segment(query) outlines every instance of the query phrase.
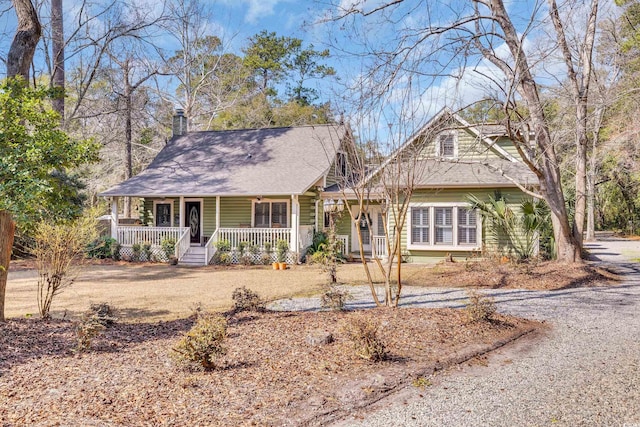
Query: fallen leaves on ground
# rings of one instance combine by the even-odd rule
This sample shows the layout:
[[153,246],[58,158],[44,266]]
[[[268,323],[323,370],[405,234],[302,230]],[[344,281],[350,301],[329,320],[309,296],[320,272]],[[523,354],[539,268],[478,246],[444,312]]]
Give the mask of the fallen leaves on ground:
[[435,266],[425,267],[421,270],[412,272],[404,276],[403,284],[417,286],[454,287],[466,287],[541,290],[558,290],[583,286],[605,285],[613,283],[621,279],[618,275],[603,268],[583,263],[564,263],[553,261],[546,261],[521,263],[511,262],[501,262],[497,260],[485,260],[479,261],[472,260],[457,262],[443,262]]
[[[363,312],[287,312],[241,313],[230,317],[227,344],[228,351],[215,371],[191,371],[177,366],[170,357],[171,348],[193,324],[192,318],[158,323],[116,324],[93,342],[93,351],[75,354],[74,325],[71,321],[22,319],[0,324],[0,417],[4,426],[23,425],[297,425],[307,422],[314,424],[331,414],[336,415],[364,404],[402,384],[410,384],[416,378],[430,375],[433,371],[467,359],[473,355],[537,327],[537,322],[497,315],[493,322],[468,323],[463,310],[407,308],[403,309],[376,309]],[[356,358],[351,343],[342,332],[342,325],[363,313],[382,325],[381,333],[390,357],[379,364]],[[306,342],[307,335],[326,330],[335,338],[332,343],[312,346]]]

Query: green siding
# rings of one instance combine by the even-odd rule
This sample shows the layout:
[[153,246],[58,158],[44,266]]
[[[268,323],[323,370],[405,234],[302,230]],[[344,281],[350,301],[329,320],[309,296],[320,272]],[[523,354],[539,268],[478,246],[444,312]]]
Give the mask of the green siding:
[[[412,203],[455,203],[466,202],[468,194],[472,194],[483,200],[488,200],[489,196],[494,194],[494,189],[486,190],[473,189],[465,190],[456,189],[454,190],[421,190],[416,192],[412,198]],[[407,238],[408,234],[407,229],[409,225],[405,224],[401,237],[402,248],[409,254],[411,262],[418,262],[423,263],[434,262],[442,260],[450,253],[456,259],[465,259],[474,256],[478,256],[477,252],[461,250],[440,250],[436,249],[418,250],[412,249],[407,251]],[[484,252],[500,252],[502,253],[511,251],[506,236],[498,236],[498,240],[494,236],[490,236],[487,230],[487,225],[483,220],[482,240]],[[520,202],[529,196],[516,189],[510,188],[498,189],[501,193],[508,201],[512,209],[517,212]],[[393,223],[389,225],[393,228]]]
[[299,196],[300,214],[300,225],[302,226],[315,225],[315,202],[316,198],[311,196]]
[[207,239],[215,232],[216,226],[216,199],[213,197],[203,198],[203,226],[204,234]]
[[251,224],[252,220],[251,216],[252,206],[252,201],[246,197],[225,197],[220,199],[220,226],[223,228],[234,228],[239,227],[242,225]]
[[508,138],[504,137],[500,137],[496,142],[496,144],[513,156],[517,159],[520,159],[520,155],[512,141]]
[[[505,157],[498,153],[494,148],[490,148],[477,136],[468,130],[464,129],[457,129],[458,151],[458,158],[462,158],[472,160],[479,160],[500,159]],[[437,134],[434,138],[425,143],[424,147],[421,153],[423,157],[432,158],[436,156],[436,147],[435,143],[437,139]],[[503,145],[510,145],[515,152],[515,148],[508,139],[497,144],[506,149]]]

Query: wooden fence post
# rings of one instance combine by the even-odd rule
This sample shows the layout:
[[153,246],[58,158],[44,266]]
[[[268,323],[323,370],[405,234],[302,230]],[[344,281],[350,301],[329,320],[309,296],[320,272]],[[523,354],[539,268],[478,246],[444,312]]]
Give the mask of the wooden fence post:
[[6,285],[14,238],[15,228],[15,223],[12,219],[10,213],[6,211],[0,211],[0,321],[3,322],[5,321],[4,313]]

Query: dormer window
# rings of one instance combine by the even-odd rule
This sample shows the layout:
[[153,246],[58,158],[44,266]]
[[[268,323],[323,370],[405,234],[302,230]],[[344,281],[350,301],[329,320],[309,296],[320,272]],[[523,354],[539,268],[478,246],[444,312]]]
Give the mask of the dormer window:
[[437,156],[447,158],[453,158],[457,157],[457,139],[455,133],[451,132],[439,134],[437,142]]

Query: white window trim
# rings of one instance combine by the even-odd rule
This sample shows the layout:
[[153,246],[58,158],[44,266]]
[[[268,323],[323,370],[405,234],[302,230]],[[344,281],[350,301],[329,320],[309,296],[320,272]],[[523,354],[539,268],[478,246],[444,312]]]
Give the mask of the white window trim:
[[154,199],[153,202],[153,221],[154,227],[161,227],[157,225],[157,210],[156,206],[159,204],[170,204],[170,208],[171,222],[169,226],[169,227],[173,227],[174,225],[174,199]]
[[[455,202],[451,203],[441,202],[434,203],[410,203],[407,213],[406,230],[406,234],[407,250],[438,251],[477,251],[481,250],[482,244],[482,218],[476,210],[477,219],[476,224],[476,245],[458,244],[458,208],[469,208],[469,204],[462,202]],[[451,245],[435,244],[435,208],[454,208],[452,214],[453,234],[452,238],[453,244]],[[415,244],[411,242],[412,226],[412,208],[429,208],[429,244]]]
[[[259,203],[286,203],[287,211],[286,215],[288,222],[288,227],[282,227],[285,228],[292,228],[291,221],[292,223],[291,214],[291,206],[290,199],[266,199],[264,198],[259,200],[255,199],[252,200],[251,211],[251,227],[256,229],[255,222],[255,205]],[[269,223],[271,225],[273,224],[272,217],[272,209],[270,206],[269,216],[270,214]],[[271,226],[269,227],[259,227],[262,228],[272,228]]]
[[[449,158],[458,159],[458,132],[454,131],[446,131],[439,134],[436,138],[436,156],[442,158]],[[454,152],[452,157],[442,155],[441,150],[441,144],[440,144],[442,136],[448,136],[453,135],[454,148]]]

